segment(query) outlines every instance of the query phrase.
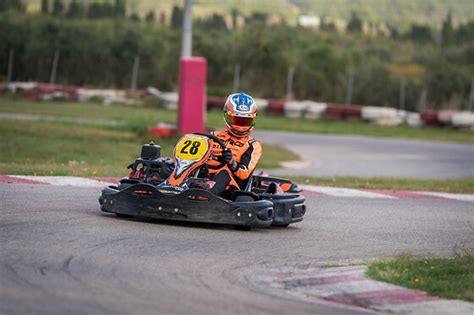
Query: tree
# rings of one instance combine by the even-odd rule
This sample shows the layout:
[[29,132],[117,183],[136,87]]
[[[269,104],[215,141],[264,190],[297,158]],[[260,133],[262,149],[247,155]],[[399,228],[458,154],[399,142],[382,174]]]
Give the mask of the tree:
[[64,10],[64,5],[62,1],[63,0],[55,0],[53,1],[52,14],[53,16],[57,16],[57,17],[62,15]]
[[323,17],[321,21],[321,23],[320,27],[321,31],[328,32],[332,32],[336,31],[336,25],[326,17]]
[[347,26],[347,31],[350,32],[361,32],[362,30],[362,21],[357,12],[352,11],[351,16],[351,18]]
[[108,1],[104,3],[99,3],[95,2],[90,5],[89,4],[87,15],[90,18],[102,18],[113,17],[115,14],[115,9]]
[[12,9],[22,12],[26,11],[25,10],[25,6],[21,0],[1,0],[0,3],[0,12],[3,11],[10,10],[8,9]]
[[471,21],[465,24],[461,24],[458,28],[455,33],[455,39],[457,43],[472,42],[474,42],[474,21]]
[[266,24],[268,19],[268,15],[267,13],[257,12],[253,12],[250,16],[246,18],[246,24],[255,24],[264,25]]
[[41,10],[42,14],[48,14],[49,12],[49,0],[41,0]]
[[159,18],[159,24],[164,25],[166,24],[166,14],[163,12],[161,12]]
[[438,106],[437,107],[449,104],[452,99],[456,96],[464,96],[468,93],[470,82],[470,77],[468,72],[462,67],[454,65],[443,60],[437,60],[439,61],[430,65],[429,70],[426,76],[427,87],[430,92],[429,95],[430,101]]
[[183,9],[182,9],[177,6],[173,6],[171,17],[171,28],[175,29],[179,29],[182,27],[183,19]]
[[442,24],[442,43],[446,45],[452,44],[454,41],[454,32],[452,22],[452,13],[450,9],[447,14],[445,19]]
[[77,1],[79,0],[71,0],[66,16],[71,17],[82,17],[84,12],[84,8],[82,4]]
[[412,40],[419,42],[432,42],[433,40],[432,32],[429,26],[416,24],[412,24],[410,28],[410,29],[406,35],[406,37]]
[[148,22],[152,23],[155,22],[155,12],[152,10],[151,10],[146,14],[145,19],[145,21]]
[[234,8],[231,10],[232,24],[232,29],[234,29],[234,31],[237,27],[237,21],[240,13],[238,9]]
[[206,19],[197,21],[199,22],[196,24],[205,29],[220,30],[227,30],[227,26],[226,24],[223,16],[214,13],[212,16]]
[[345,59],[337,54],[331,46],[315,42],[302,51],[295,69],[294,90],[296,96],[300,98],[307,98],[324,101],[333,101],[342,100],[338,93],[343,90],[341,87],[345,82],[345,75],[346,63]]
[[115,0],[115,7],[114,5],[115,16],[118,17],[122,18],[126,16],[126,0]]
[[134,22],[139,22],[140,20],[140,18],[138,14],[134,12],[135,13],[132,13],[129,17],[130,20]]

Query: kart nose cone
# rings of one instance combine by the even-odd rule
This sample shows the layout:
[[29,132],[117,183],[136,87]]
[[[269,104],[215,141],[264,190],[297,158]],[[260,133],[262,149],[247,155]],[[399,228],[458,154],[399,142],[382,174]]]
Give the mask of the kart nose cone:
[[269,220],[273,218],[274,214],[273,208],[263,208],[258,211],[257,216],[260,220]]

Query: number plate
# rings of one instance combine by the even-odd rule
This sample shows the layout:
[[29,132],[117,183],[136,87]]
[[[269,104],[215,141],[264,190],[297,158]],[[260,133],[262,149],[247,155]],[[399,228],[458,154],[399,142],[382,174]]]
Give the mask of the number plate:
[[209,144],[208,139],[203,137],[192,135],[184,135],[178,142],[175,150],[176,158],[183,160],[199,160],[203,158],[207,152],[209,148]]

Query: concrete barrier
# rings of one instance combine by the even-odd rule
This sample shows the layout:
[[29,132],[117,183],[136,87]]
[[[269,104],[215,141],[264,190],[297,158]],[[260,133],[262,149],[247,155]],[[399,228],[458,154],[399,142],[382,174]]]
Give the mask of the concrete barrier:
[[327,107],[327,103],[321,103],[308,100],[305,100],[307,101],[303,101],[307,104],[306,111],[304,117],[308,119],[319,119],[323,117]]
[[207,109],[217,109],[222,110],[225,103],[226,99],[221,97],[208,97],[206,107],[207,105]]
[[159,97],[158,97],[160,101],[166,109],[175,110],[177,110],[178,106],[179,95],[175,92],[161,92]]
[[372,122],[379,125],[388,126],[395,126],[403,123],[407,115],[406,111],[400,111],[394,108],[385,107],[366,106],[362,108],[361,117],[365,120]]
[[257,105],[257,110],[260,111],[265,111],[268,106],[269,102],[268,100],[264,99],[254,98],[255,101]]
[[423,125],[423,121],[422,121],[419,113],[411,112],[407,113],[406,122],[409,126],[415,127],[419,127]]
[[271,115],[283,115],[284,113],[284,100],[278,99],[270,99],[272,100],[268,100],[268,105],[266,109],[266,112]]
[[23,90],[31,90],[37,87],[38,83],[34,82],[11,82],[7,84],[8,89],[11,93],[15,94]]
[[286,117],[291,118],[302,118],[307,107],[307,104],[303,101],[286,101],[284,104],[284,113]]
[[356,120],[361,118],[361,112],[363,107],[359,105],[346,105],[340,104],[328,103],[325,112],[324,117],[329,120]]
[[424,111],[420,112],[420,117],[424,124],[424,125],[431,126],[435,126],[439,125],[438,114],[436,111],[428,110],[426,111]]
[[470,111],[462,111],[464,112],[459,112],[452,115],[451,120],[451,124],[456,127],[461,128],[467,128],[474,129],[474,112]]
[[443,125],[450,125],[452,121],[452,117],[457,113],[459,113],[459,111],[453,110],[439,110],[437,114],[439,123]]

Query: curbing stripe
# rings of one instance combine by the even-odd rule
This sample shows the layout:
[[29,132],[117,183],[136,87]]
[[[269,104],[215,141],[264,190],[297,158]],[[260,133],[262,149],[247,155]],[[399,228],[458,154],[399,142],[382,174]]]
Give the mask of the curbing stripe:
[[346,188],[341,188],[321,186],[317,186],[301,185],[304,190],[314,191],[322,193],[327,195],[341,197],[354,197],[363,198],[386,199],[397,199],[395,197],[380,193],[372,191],[352,189]]
[[0,184],[49,184],[47,183],[42,181],[29,179],[23,178],[21,178],[17,176],[8,176],[0,175]]
[[350,294],[344,293],[327,297],[323,297],[324,300],[338,303],[367,308],[375,308],[382,305],[407,304],[417,302],[424,302],[438,300],[439,298],[431,296],[424,292],[415,290],[400,288],[400,289],[385,291],[375,291],[351,293]]
[[[304,196],[324,196],[337,197],[358,198],[381,199],[395,199],[430,200],[454,200],[468,202],[474,202],[474,194],[459,194],[435,192],[418,192],[404,191],[382,190],[376,190],[356,189],[306,185],[301,185]],[[0,184],[47,184],[59,186],[96,187],[103,187],[108,184],[117,184],[120,179],[113,177],[94,177],[90,178],[66,176],[35,176],[13,175],[0,175]]]
[[312,286],[298,288],[294,291],[300,291],[300,293],[304,293],[318,297],[325,297],[342,295],[346,296],[350,296],[353,294],[360,294],[365,293],[369,294],[372,292],[390,292],[395,290],[399,290],[400,288],[393,285],[381,282],[376,282],[366,278],[363,274],[356,279],[352,280],[349,277],[347,281],[333,284],[316,284]]
[[60,186],[67,186],[88,187],[100,187],[105,185],[102,182],[92,179],[78,177],[58,176],[37,176],[39,177],[31,176],[14,176],[21,179],[29,180],[33,180],[36,178],[42,182],[45,182],[51,185]]
[[356,308],[379,312],[381,311],[395,314],[474,314],[474,304],[458,300],[449,300],[433,296],[423,291],[401,287],[396,285],[370,279],[366,274],[367,266],[354,266],[329,268],[313,267],[303,268],[296,263],[276,264],[263,263],[255,267],[246,267],[240,271],[251,285],[258,289],[283,297],[292,297],[307,302],[318,303],[325,302],[355,309]]
[[433,197],[436,197],[444,199],[454,199],[460,201],[474,202],[474,195],[462,194],[447,193],[437,192],[417,192],[417,194]]
[[394,197],[401,199],[423,200],[442,199],[447,199],[442,197],[431,195],[428,193],[423,194],[419,192],[405,191],[382,190],[377,190],[378,193]]

